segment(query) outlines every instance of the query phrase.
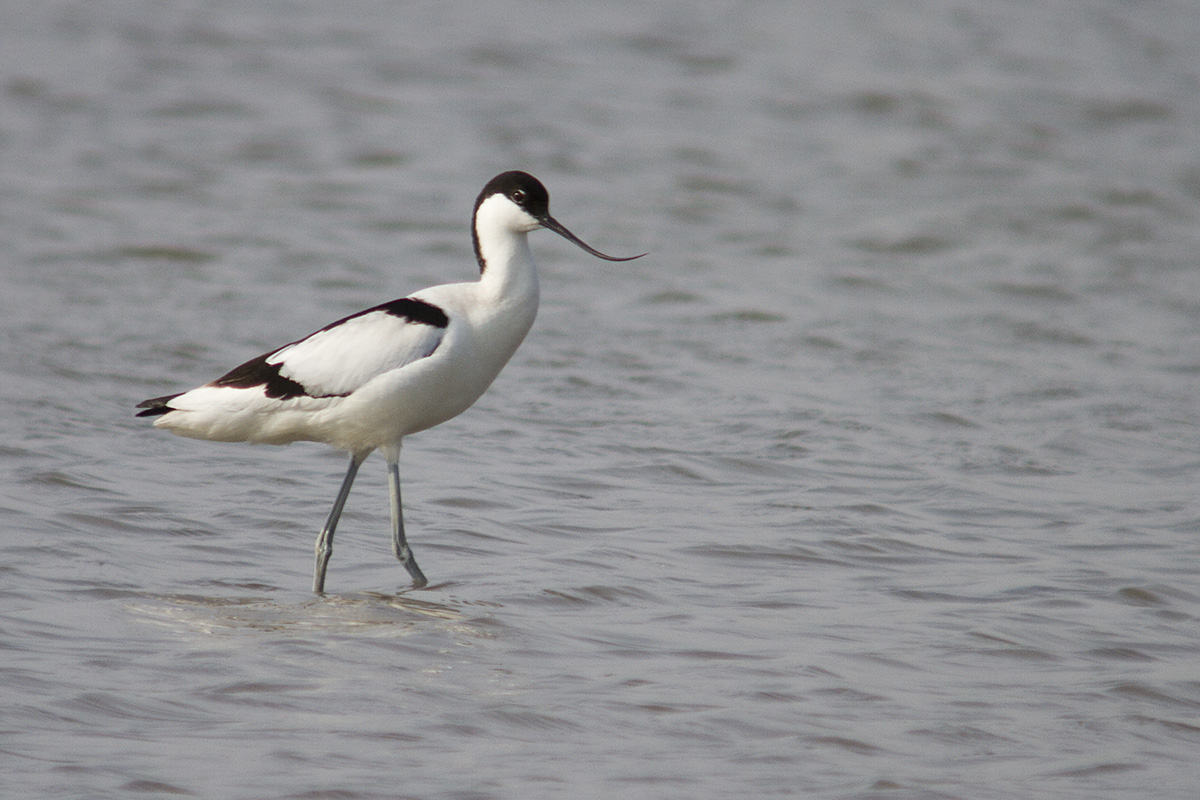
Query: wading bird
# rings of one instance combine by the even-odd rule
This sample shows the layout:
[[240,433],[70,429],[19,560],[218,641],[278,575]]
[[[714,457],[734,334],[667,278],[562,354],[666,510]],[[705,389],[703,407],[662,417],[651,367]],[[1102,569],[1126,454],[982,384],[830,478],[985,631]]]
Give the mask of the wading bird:
[[145,400],[137,416],[156,417],[154,425],[189,438],[282,445],[297,441],[320,442],[349,453],[349,467],[328,518],[317,539],[313,590],[322,593],[336,527],[358,469],[371,452],[380,450],[388,465],[393,550],[418,587],[428,584],[405,539],[398,464],[403,437],[435,426],[464,412],[484,393],[521,343],[535,320],[539,299],[537,274],[526,236],[541,227],[552,230],[594,256],[610,261],[634,260],[605,255],[584,243],[550,215],[548,192],[535,177],[511,170],[487,182],[474,204],[472,236],[481,278],[477,281],[439,285],[345,317],[304,338],[246,362],[216,380],[186,392]]

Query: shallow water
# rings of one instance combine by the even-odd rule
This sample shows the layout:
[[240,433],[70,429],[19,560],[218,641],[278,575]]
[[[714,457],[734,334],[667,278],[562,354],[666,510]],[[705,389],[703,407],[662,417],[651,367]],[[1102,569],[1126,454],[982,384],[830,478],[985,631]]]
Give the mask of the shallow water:
[[[161,4],[120,0],[6,5],[0,30],[1,450],[6,478],[0,593],[0,794],[15,797],[427,798],[796,796],[830,798],[1191,798],[1200,736],[1200,501],[1200,269],[1200,19],[1188,3],[665,3]],[[533,333],[489,393],[467,415],[407,441],[402,466],[411,543],[432,585],[414,592],[389,551],[383,460],[367,462],[346,510],[324,597],[309,594],[313,541],[344,470],[343,456],[307,444],[278,449],[177,440],[131,417],[136,401],[192,386],[351,312],[434,283],[470,278],[469,205],[486,178],[506,168],[527,168],[548,184],[556,217],[606,253],[652,252],[628,265],[597,262],[547,233],[533,236],[544,302]]]

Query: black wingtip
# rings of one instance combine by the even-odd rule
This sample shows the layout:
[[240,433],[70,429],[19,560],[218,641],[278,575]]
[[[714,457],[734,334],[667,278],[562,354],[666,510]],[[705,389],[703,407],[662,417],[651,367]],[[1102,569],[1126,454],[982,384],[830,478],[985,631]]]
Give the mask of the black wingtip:
[[139,417],[150,417],[163,415],[173,410],[168,406],[168,402],[181,395],[177,393],[175,394],[149,399],[137,404],[136,408],[140,408],[147,409],[136,414]]

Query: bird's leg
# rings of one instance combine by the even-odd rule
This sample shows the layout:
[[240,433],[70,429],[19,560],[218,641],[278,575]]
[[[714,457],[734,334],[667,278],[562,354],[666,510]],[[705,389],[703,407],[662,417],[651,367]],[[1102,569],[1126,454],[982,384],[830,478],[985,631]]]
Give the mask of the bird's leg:
[[398,461],[399,457],[399,446],[383,449],[388,466],[391,505],[392,539],[393,551],[398,560],[403,564],[413,579],[413,585],[418,588],[426,586],[428,582],[418,565],[407,543],[404,530]]
[[368,454],[351,454],[349,467],[327,521],[317,540],[315,549],[316,561],[314,574],[313,591],[317,593],[323,593],[327,565],[332,553],[334,533],[357,472]]

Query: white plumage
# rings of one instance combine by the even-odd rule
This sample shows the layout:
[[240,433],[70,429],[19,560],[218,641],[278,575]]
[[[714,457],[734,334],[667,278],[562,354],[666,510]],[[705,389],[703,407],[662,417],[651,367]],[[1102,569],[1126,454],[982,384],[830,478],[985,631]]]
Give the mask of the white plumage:
[[469,408],[485,391],[521,343],[535,320],[539,297],[537,274],[528,246],[527,233],[542,227],[555,231],[593,255],[611,261],[632,260],[604,255],[585,244],[549,215],[549,196],[540,182],[524,172],[505,172],[489,181],[476,200],[472,230],[481,275],[478,281],[436,286],[344,318],[308,336],[241,365],[215,381],[183,393],[144,401],[139,416],[156,416],[155,425],[189,438],[274,444],[307,441],[321,442],[350,453],[350,467],[328,520],[318,539],[313,591],[322,592],[336,524],[359,466],[372,451],[380,449],[388,462],[394,550],[419,587],[426,583],[405,540],[399,486],[398,459],[402,437],[442,423]]

